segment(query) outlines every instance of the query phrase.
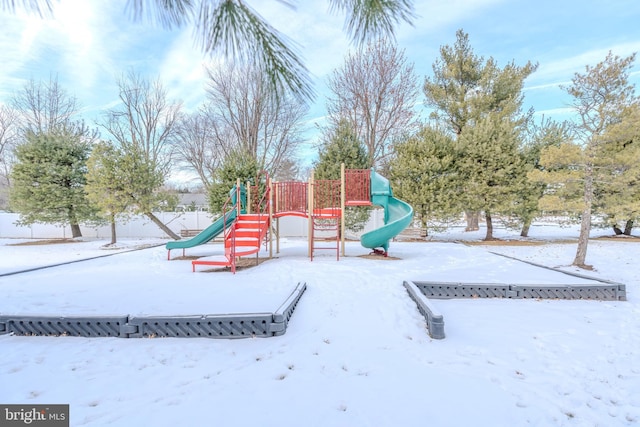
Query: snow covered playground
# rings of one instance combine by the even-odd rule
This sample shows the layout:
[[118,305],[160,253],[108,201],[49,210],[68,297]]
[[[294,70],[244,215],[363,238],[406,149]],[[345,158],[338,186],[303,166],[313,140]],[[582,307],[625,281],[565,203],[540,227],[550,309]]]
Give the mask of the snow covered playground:
[[[471,425],[514,426],[632,426],[640,422],[640,311],[637,237],[613,240],[602,230],[593,230],[588,259],[595,269],[587,273],[569,265],[575,248],[576,228],[538,223],[524,242],[508,229],[496,230],[503,243],[480,243],[482,231],[466,233],[454,228],[420,243],[389,237],[385,256],[371,256],[372,249],[356,241],[344,241],[344,250],[316,251],[311,262],[309,238],[279,238],[277,252],[264,243],[231,273],[231,266],[212,266],[192,271],[192,260],[224,256],[226,237],[187,248],[187,255],[167,260],[166,239],[125,240],[115,249],[105,250],[103,240],[38,242],[28,239],[0,239],[0,379],[1,403],[69,403],[72,426],[192,425],[258,426],[448,426]],[[246,339],[184,339],[198,337],[245,337]],[[202,328],[207,321],[219,329]]]

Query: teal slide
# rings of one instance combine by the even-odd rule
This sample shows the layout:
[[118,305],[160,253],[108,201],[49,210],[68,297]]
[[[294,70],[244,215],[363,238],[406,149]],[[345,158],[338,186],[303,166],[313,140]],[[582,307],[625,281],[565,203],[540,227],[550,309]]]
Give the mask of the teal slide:
[[371,173],[371,201],[373,205],[381,206],[384,210],[384,226],[366,233],[361,236],[361,243],[363,247],[374,249],[379,248],[383,248],[385,256],[388,251],[389,241],[396,236],[410,224],[413,218],[413,208],[407,203],[401,200],[394,198],[392,192],[389,182],[386,178],[378,174],[372,168]]
[[166,242],[166,250],[177,249],[181,249],[190,248],[207,243],[223,232],[223,230],[233,222],[237,215],[237,210],[233,209],[226,215],[226,225],[225,222],[225,217],[221,216],[209,226],[191,239],[172,241]]
[[[236,185],[228,192],[231,205],[231,210],[227,212],[226,218],[224,215],[220,217],[209,226],[197,235],[190,239],[173,241],[168,241],[165,247],[169,251],[168,258],[170,258],[170,251],[173,249],[183,249],[190,248],[207,243],[223,232],[226,228],[234,222],[237,216],[237,210],[236,206],[237,198]],[[244,186],[240,186],[240,193],[242,212],[240,213],[244,213],[244,207],[246,204],[246,190]]]

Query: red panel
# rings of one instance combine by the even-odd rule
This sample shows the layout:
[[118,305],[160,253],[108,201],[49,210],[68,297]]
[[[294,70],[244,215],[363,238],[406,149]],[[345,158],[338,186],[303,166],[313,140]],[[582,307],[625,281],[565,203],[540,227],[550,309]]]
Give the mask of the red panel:
[[274,210],[274,214],[277,215],[282,212],[299,213],[306,216],[307,210],[307,200],[308,184],[304,182],[298,182],[290,181],[288,182],[276,182],[274,186],[275,195],[274,200],[275,205]]
[[370,205],[370,177],[371,171],[368,169],[347,169],[345,172],[345,203],[350,206],[363,205]]

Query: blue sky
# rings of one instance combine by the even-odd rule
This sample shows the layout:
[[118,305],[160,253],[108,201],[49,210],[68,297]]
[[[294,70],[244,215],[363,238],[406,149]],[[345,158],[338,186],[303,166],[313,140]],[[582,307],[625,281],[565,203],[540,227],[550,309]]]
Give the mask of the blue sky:
[[[571,100],[559,87],[563,84],[569,84],[573,74],[603,60],[610,49],[616,55],[625,56],[640,50],[640,3],[636,0],[447,0],[416,0],[415,5],[418,16],[414,26],[402,25],[397,31],[397,41],[415,68],[421,82],[432,72],[432,64],[439,55],[439,46],[454,44],[456,30],[461,28],[468,33],[475,53],[486,58],[493,56],[502,67],[511,61],[523,66],[527,61],[539,62],[539,69],[527,79],[525,87],[525,106],[534,108],[537,114],[562,119],[571,117],[567,106]],[[134,22],[127,11],[125,0],[61,0],[56,6],[54,19],[42,19],[22,13],[12,14],[0,12],[0,103],[4,103],[30,79],[46,79],[56,74],[62,86],[80,101],[83,116],[90,121],[100,119],[102,111],[114,106],[117,101],[116,78],[131,68],[151,78],[160,77],[172,98],[183,100],[186,109],[195,109],[204,99],[205,76],[204,65],[212,61],[194,46],[191,28],[170,31],[142,22]],[[314,79],[317,99],[310,109],[309,123],[320,122],[325,113],[326,79],[333,69],[340,66],[351,45],[343,33],[343,17],[328,13],[328,1],[297,1],[297,10],[293,10],[274,0],[254,0],[249,2],[280,31],[296,42]],[[631,81],[638,82],[640,67],[634,64]]]

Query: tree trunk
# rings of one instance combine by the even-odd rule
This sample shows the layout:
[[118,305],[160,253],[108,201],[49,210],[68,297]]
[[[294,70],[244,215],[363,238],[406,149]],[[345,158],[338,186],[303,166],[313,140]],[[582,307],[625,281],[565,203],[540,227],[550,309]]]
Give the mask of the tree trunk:
[[429,235],[426,218],[427,217],[423,214],[421,217],[421,228],[423,231],[423,233],[421,233],[421,237],[423,238],[427,238]]
[[632,220],[628,220],[625,225],[624,233],[622,234],[630,236],[634,223],[634,221]]
[[590,161],[586,166],[585,173],[584,200],[584,209],[582,213],[580,233],[577,250],[573,265],[582,268],[590,269],[591,267],[585,264],[590,231],[591,227],[591,216],[593,197],[593,165]]
[[493,228],[491,215],[489,211],[485,211],[486,228],[486,232],[485,241],[489,241],[493,240]]
[[72,238],[77,238],[82,237],[82,235],[75,211],[74,207],[73,206],[69,206],[68,208],[67,206],[67,213],[70,226],[72,235]]
[[117,240],[116,232],[116,228],[115,215],[111,215],[111,240],[110,244],[112,245],[116,244]]
[[528,237],[528,234],[530,230],[531,222],[532,224],[532,219],[526,219],[523,224],[520,235],[522,237]]
[[589,236],[590,229],[591,225],[591,211],[590,207],[583,211],[581,224],[580,233],[576,255],[574,260],[572,264],[581,268],[590,268],[585,263],[587,251]]
[[617,225],[613,225],[613,230],[615,234],[615,235],[619,235],[623,234],[623,232]]
[[72,238],[77,238],[82,237],[81,229],[79,224],[75,223],[76,224],[70,224],[70,226],[72,234]]
[[179,240],[180,238],[179,236],[170,229],[163,223],[151,212],[145,212],[145,215],[170,237],[175,240]]
[[465,231],[474,231],[479,230],[479,212],[477,211],[465,211],[465,216],[467,224]]

